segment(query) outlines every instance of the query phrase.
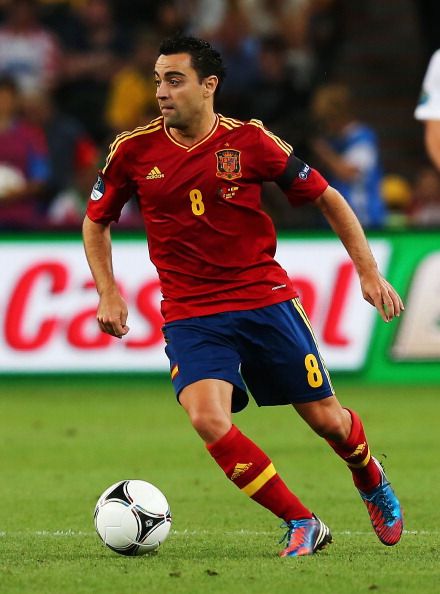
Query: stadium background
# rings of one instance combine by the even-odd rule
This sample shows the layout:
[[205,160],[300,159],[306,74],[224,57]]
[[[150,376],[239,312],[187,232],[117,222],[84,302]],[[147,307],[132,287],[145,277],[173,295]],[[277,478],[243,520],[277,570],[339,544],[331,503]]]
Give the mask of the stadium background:
[[[20,99],[16,116],[39,127],[47,139],[50,174],[37,195],[24,196],[19,200],[0,199],[0,259],[2,263],[0,373],[35,371],[68,371],[94,370],[89,355],[96,341],[96,371],[106,371],[106,353],[122,351],[96,335],[90,316],[83,325],[86,347],[55,337],[36,347],[46,308],[59,308],[57,328],[68,326],[73,314],[94,306],[93,288],[82,257],[79,230],[88,193],[115,133],[142,123],[157,113],[150,75],[158,39],[177,30],[205,35],[223,51],[229,76],[222,92],[220,111],[242,118],[261,117],[269,127],[290,142],[299,156],[321,166],[312,149],[317,130],[309,109],[317,87],[335,82],[348,86],[354,97],[353,113],[377,132],[384,173],[381,186],[389,214],[379,228],[367,229],[370,238],[383,248],[381,267],[409,303],[406,315],[385,329],[362,302],[352,278],[343,280],[350,289],[332,287],[346,261],[342,247],[328,267],[319,266],[319,240],[332,238],[313,208],[291,209],[275,186],[265,186],[265,204],[286,245],[291,241],[292,254],[285,255],[290,274],[302,283],[304,303],[315,325],[331,370],[357,372],[364,380],[391,380],[397,376],[410,380],[439,381],[440,336],[436,286],[431,280],[439,277],[436,217],[418,217],[428,202],[432,212],[440,212],[440,178],[430,164],[423,146],[423,129],[413,116],[427,62],[440,36],[437,2],[404,0],[353,2],[341,0],[288,0],[271,4],[256,0],[207,0],[123,3],[118,0],[34,1],[0,2],[0,74],[12,75],[19,84]],[[165,371],[166,363],[162,356],[156,311],[142,320],[143,334],[113,369]],[[129,204],[114,232],[116,239],[138,238],[132,252],[144,253],[141,226],[135,205]],[[44,268],[55,254],[70,275],[61,291],[51,286],[51,272]],[[121,262],[121,273],[126,275],[135,314],[143,295],[135,294],[142,285],[137,271],[124,270]],[[158,296],[154,297],[144,288],[145,308],[157,308]],[[294,245],[308,253],[307,271],[295,255]],[[15,294],[21,291],[28,282],[29,296],[21,309]],[[13,29],[30,30],[13,43],[8,35]],[[46,44],[25,47],[35,31]],[[142,257],[139,263],[154,285],[154,273]],[[41,116],[41,103],[51,103],[49,122]],[[343,326],[332,330],[338,335],[327,340],[332,324]],[[343,300],[335,310],[331,300]],[[139,92],[138,103],[128,100]],[[41,256],[32,248],[36,240]],[[39,55],[32,63],[31,52]]]
[[[22,89],[21,115],[70,145],[72,160],[63,164],[49,150],[53,174],[38,197],[23,197],[24,211],[0,199],[0,343],[2,475],[1,497],[8,502],[13,491],[15,505],[0,517],[2,589],[6,594],[34,592],[137,592],[142,586],[152,592],[270,592],[272,587],[291,588],[292,571],[281,577],[271,558],[276,553],[272,519],[244,503],[219,478],[173,400],[161,344],[157,281],[145,255],[145,242],[134,206],[128,208],[120,228],[114,228],[116,270],[130,301],[131,345],[99,335],[94,324],[96,296],[82,251],[79,228],[87,194],[110,141],[126,116],[110,100],[125,68],[132,73],[155,59],[150,49],[157,39],[177,28],[211,37],[214,43],[241,49],[237,66],[255,56],[268,34],[287,67],[288,108],[269,112],[266,105],[281,105],[246,76],[230,67],[234,83],[225,88],[220,111],[241,118],[265,115],[264,122],[294,145],[296,152],[313,163],[310,101],[318,85],[335,81],[348,85],[354,96],[355,111],[378,135],[384,168],[384,195],[390,213],[382,228],[366,230],[383,271],[404,297],[407,309],[401,318],[385,325],[363,300],[345,252],[312,210],[290,211],[275,188],[265,187],[265,203],[279,231],[280,259],[297,282],[342,397],[364,415],[373,441],[390,457],[392,476],[406,504],[408,533],[397,552],[382,554],[370,538],[368,523],[346,484],[348,478],[301,426],[295,424],[294,449],[297,454],[294,469],[285,448],[288,428],[284,413],[270,412],[267,417],[251,406],[240,421],[251,434],[262,435],[269,452],[273,452],[287,481],[298,484],[297,474],[306,477],[299,494],[308,494],[317,508],[332,509],[337,545],[314,566],[302,564],[297,586],[304,592],[355,592],[380,588],[385,592],[437,591],[438,514],[436,460],[440,373],[440,227],[414,216],[424,198],[440,206],[440,182],[424,151],[422,126],[412,116],[430,54],[440,45],[439,2],[418,0],[297,0],[266,3],[273,23],[268,31],[245,26],[251,2],[206,0],[170,1],[40,0],[37,22],[55,41],[54,60],[47,76]],[[171,497],[176,532],[148,568],[105,556],[93,534],[90,512],[100,491],[110,483],[127,476],[140,476],[159,485]],[[151,118],[156,113],[145,74],[136,80],[145,92],[143,104],[134,117]],[[60,129],[49,129],[39,107],[48,97],[59,118]],[[297,11],[291,28],[283,32],[274,14],[287,8]],[[0,76],[2,60],[2,31],[14,2],[0,1]],[[134,63],[134,40],[145,40],[147,51]],[[427,190],[420,181],[427,171],[432,183]],[[287,35],[281,47],[272,38]],[[314,488],[313,476],[320,476],[319,489]],[[259,559],[250,571],[251,558]]]

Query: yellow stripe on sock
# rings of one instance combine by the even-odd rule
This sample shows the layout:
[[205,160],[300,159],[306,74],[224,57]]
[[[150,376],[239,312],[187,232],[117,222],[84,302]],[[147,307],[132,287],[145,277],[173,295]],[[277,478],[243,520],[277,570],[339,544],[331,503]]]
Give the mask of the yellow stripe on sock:
[[274,465],[271,462],[256,478],[247,485],[241,489],[244,493],[251,497],[267,483],[276,473]]
[[365,458],[362,462],[358,463],[353,463],[347,462],[347,464],[350,468],[359,469],[364,468],[369,462],[371,458],[370,450],[368,450],[368,452]]

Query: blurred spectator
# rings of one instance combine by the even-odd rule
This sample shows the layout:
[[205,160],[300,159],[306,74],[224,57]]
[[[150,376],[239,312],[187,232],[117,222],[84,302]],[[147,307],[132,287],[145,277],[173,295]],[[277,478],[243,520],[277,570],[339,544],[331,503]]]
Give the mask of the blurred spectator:
[[413,197],[409,212],[410,221],[413,226],[424,227],[440,227],[440,173],[431,167],[426,167],[420,171],[413,185]]
[[84,2],[84,0],[38,0],[41,18],[47,27],[57,35],[59,39],[63,39],[70,31],[73,25],[75,9],[81,6]]
[[415,112],[416,119],[423,121],[425,126],[425,135],[424,137],[426,150],[432,162],[440,172],[440,48],[432,56],[428,66],[423,82],[421,94]]
[[322,171],[326,174],[331,185],[340,191],[352,207],[364,227],[382,227],[386,222],[387,212],[381,193],[382,170],[376,133],[365,124],[357,121],[354,115],[350,91],[345,85],[329,84],[318,89],[313,98],[311,106],[312,116],[317,126],[318,135],[311,143],[311,147],[321,164]]
[[223,22],[228,6],[229,2],[224,0],[184,0],[178,4],[184,5],[189,18],[187,26],[188,26],[187,32],[192,35],[208,40],[212,39],[218,27],[219,23]]
[[163,0],[158,4],[158,8],[154,24],[154,33],[160,38],[164,38],[185,30],[188,22],[188,14],[186,9],[185,11],[185,2],[182,3],[177,0]]
[[248,119],[253,116],[249,109],[249,102],[258,77],[257,64],[258,60],[259,44],[257,37],[250,33],[247,16],[232,2],[213,36],[212,44],[222,55],[227,74],[218,99],[218,110],[226,115],[233,113],[235,118],[242,119]]
[[408,213],[412,198],[413,190],[409,181],[400,175],[396,174],[389,174],[383,177],[381,187],[381,191],[388,210],[387,227],[397,229],[401,229],[407,227],[409,222],[409,218]]
[[310,43],[310,22],[314,0],[240,0],[239,4],[249,19],[251,32],[254,36],[261,37],[268,35],[280,37],[287,46],[287,57],[292,76],[294,80],[295,87],[307,91],[312,84],[314,67],[315,67],[313,49]]
[[51,174],[48,180],[47,200],[44,208],[45,226],[51,226],[74,227],[80,225],[84,214],[84,208],[95,180],[99,157],[98,148],[84,129],[81,123],[57,109],[50,95],[46,93],[40,93],[26,99],[25,106],[25,113],[29,121],[38,126],[44,131],[47,143],[51,165]]
[[157,50],[158,44],[156,38],[145,33],[138,36],[131,58],[127,63],[115,76],[111,82],[106,110],[107,125],[116,133],[143,125],[159,114],[156,97],[156,88],[153,76],[154,65],[157,58]]
[[118,25],[113,15],[110,0],[85,0],[76,10],[76,18],[72,23],[71,31],[65,33],[63,40],[66,51],[66,81],[59,93],[59,102],[63,109],[80,120],[97,142],[107,141],[108,131],[105,121],[105,109],[111,80],[123,65],[130,49],[130,35]]
[[250,21],[251,31],[258,36],[271,35],[280,35],[287,44],[292,47],[302,47],[306,44],[306,40],[308,35],[308,25],[309,13],[313,0],[240,0],[239,3],[243,10],[249,17]]
[[5,19],[0,29],[0,74],[7,74],[13,76],[24,93],[33,92],[39,89],[47,89],[54,88],[60,75],[61,65],[61,51],[57,40],[52,33],[42,25],[39,16],[37,0],[9,0],[5,10]]
[[47,148],[43,131],[37,126],[27,123],[20,115],[20,97],[18,88],[14,80],[9,77],[1,77],[0,82],[0,229],[10,229],[38,227],[41,222],[40,201],[46,189],[49,176],[49,162]]
[[318,80],[320,85],[323,80],[331,80],[333,76],[333,72],[338,62],[338,53],[342,43],[345,39],[345,23],[347,8],[347,2],[344,0],[312,0],[308,26],[309,30],[309,42],[313,50],[314,58],[314,82]]
[[259,119],[273,131],[290,140],[293,134],[291,129],[295,127],[297,122],[304,114],[306,106],[305,99],[302,95],[294,86],[287,63],[287,57],[286,44],[279,36],[263,37],[260,42],[257,64],[257,74],[248,103],[249,114],[253,117]]

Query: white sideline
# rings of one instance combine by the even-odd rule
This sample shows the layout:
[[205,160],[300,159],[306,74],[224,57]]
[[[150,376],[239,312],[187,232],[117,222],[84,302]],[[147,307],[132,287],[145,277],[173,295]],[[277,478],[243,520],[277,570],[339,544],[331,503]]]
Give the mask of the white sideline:
[[[95,531],[90,531],[60,530],[54,531],[47,531],[46,530],[29,532],[21,531],[0,531],[0,537],[40,536],[45,537],[80,537],[84,536],[88,537],[97,535]],[[220,531],[224,534],[230,536],[268,536],[273,535],[276,531],[259,531],[240,530],[236,531]],[[176,536],[190,536],[213,535],[216,531],[202,530],[198,531],[184,530],[171,530],[171,535]],[[374,533],[371,531],[350,531],[332,531],[333,536],[366,536]],[[412,530],[414,531],[403,530],[403,534],[408,535],[435,535],[440,534],[440,531]]]

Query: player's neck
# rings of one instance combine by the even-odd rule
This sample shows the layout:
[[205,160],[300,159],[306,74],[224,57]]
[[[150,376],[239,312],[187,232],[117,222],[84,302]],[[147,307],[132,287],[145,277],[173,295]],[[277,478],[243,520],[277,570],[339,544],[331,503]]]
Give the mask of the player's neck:
[[195,145],[210,134],[217,122],[217,116],[214,112],[210,112],[199,119],[193,119],[190,126],[184,129],[179,129],[171,127],[169,129],[170,134],[181,144],[189,147]]

